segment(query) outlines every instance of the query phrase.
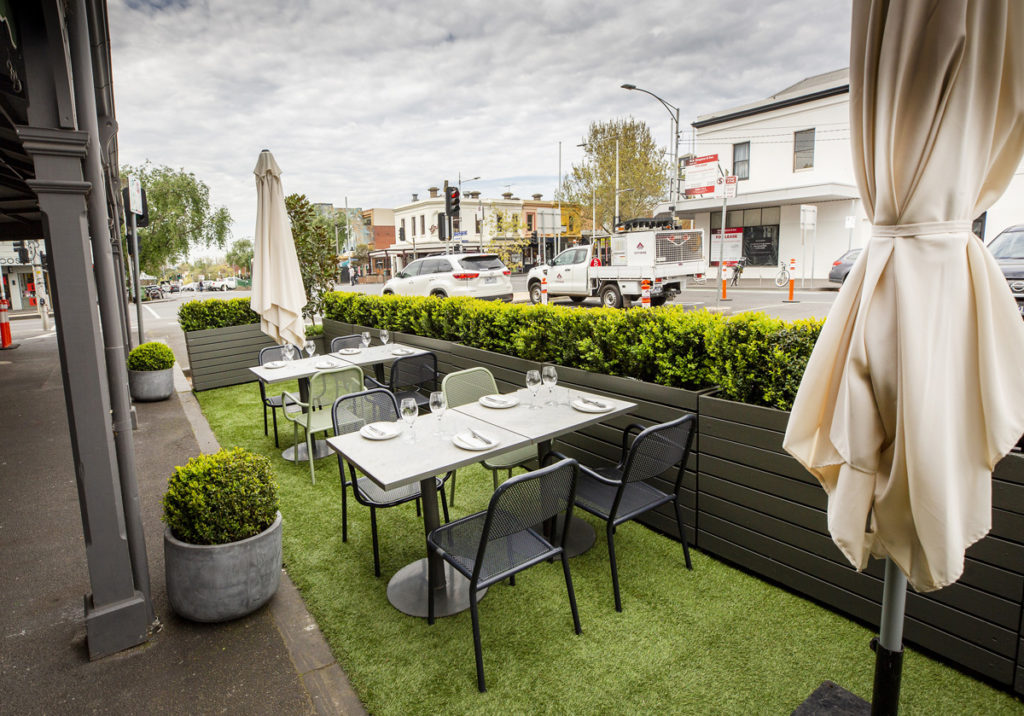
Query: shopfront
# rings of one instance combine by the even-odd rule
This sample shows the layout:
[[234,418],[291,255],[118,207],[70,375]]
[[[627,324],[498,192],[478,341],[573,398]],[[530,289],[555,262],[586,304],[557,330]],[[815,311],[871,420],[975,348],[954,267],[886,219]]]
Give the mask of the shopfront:
[[[728,229],[742,229],[742,254],[748,267],[756,267],[763,266],[774,267],[779,265],[779,248],[781,213],[781,208],[776,206],[750,209],[738,209],[727,213],[726,221]],[[721,213],[711,213],[710,218],[710,227],[713,234],[721,229]],[[717,254],[710,251],[710,243],[707,248],[711,259],[711,265],[717,265]]]

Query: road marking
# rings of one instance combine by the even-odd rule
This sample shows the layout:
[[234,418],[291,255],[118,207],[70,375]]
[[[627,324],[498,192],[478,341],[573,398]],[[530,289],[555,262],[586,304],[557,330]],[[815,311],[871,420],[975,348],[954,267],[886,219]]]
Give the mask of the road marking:
[[[742,309],[742,312],[753,312],[771,309],[781,309],[785,304],[774,303],[776,304],[769,304],[762,306]],[[830,306],[831,302],[811,301],[799,301],[796,303],[801,303],[807,305],[825,305]]]
[[144,308],[155,318],[161,318],[161,316],[151,307],[147,305],[143,305],[143,309]]

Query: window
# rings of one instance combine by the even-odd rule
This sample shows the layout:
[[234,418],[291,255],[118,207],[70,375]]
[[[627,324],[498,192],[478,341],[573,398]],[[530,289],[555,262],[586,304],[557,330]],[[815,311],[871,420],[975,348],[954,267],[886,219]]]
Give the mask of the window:
[[423,271],[424,265],[426,260],[419,260],[411,263],[403,269],[402,273],[404,277],[410,277],[420,275]]
[[814,166],[814,157],[815,129],[811,129],[794,132],[794,162],[793,167],[794,171],[811,168]]
[[532,231],[534,228],[534,222],[535,214],[529,212],[526,216],[526,227],[528,231]]
[[475,233],[479,236],[482,232],[482,219],[478,215],[475,219]]
[[405,240],[406,231],[405,233],[406,226],[406,222],[404,218],[400,221],[400,240]]
[[484,270],[505,269],[505,266],[497,255],[483,255],[479,256],[461,258],[456,260],[461,267],[468,270]]
[[426,233],[425,228],[425,215],[421,215],[420,220],[420,234],[422,235]]
[[[779,258],[779,227],[781,210],[779,206],[754,209],[738,209],[727,214],[727,224],[730,229],[742,228],[742,254],[747,260],[749,266],[777,266]],[[714,246],[718,246],[717,235],[721,226],[721,212],[712,212],[710,219],[710,227],[716,238]],[[717,256],[712,256],[711,265],[717,265]]]
[[420,275],[444,273],[451,272],[451,267],[449,263],[446,259],[430,259],[425,262],[423,270],[420,273]]
[[744,180],[749,179],[750,142],[739,143],[733,145],[733,174],[740,180]]

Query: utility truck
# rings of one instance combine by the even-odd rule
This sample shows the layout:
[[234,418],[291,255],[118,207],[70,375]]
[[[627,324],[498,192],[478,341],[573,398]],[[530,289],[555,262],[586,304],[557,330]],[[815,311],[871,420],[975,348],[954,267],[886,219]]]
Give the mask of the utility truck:
[[546,276],[548,298],[565,296],[578,303],[589,297],[599,297],[603,306],[618,308],[627,306],[641,298],[643,280],[650,281],[651,306],[659,306],[679,294],[687,277],[705,274],[706,264],[703,255],[703,231],[673,228],[671,224],[656,219],[634,219],[626,222],[610,238],[610,252],[605,255],[605,263],[594,244],[570,248],[556,255],[549,264],[541,264],[528,272],[528,290],[532,304],[542,301],[542,280]]

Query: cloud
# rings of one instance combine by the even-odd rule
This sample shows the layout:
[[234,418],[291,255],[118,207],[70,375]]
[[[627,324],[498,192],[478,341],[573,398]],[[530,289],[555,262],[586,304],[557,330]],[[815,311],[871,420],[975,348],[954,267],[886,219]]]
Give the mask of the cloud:
[[669,144],[669,113],[650,96],[619,89],[625,81],[649,89],[680,108],[683,129],[697,116],[759,99],[809,76],[848,65],[850,2],[711,0],[615,2],[604,0],[554,0],[531,4],[443,0],[427,3],[393,0],[362,3],[318,1],[110,0],[109,11],[120,158],[125,165],[150,161],[190,170],[210,185],[212,201],[231,210],[236,238],[251,235],[255,222],[254,168],[260,148],[271,148],[282,168],[285,191],[305,193],[312,201],[364,207],[392,207],[459,175],[484,177],[471,187],[497,197],[509,184],[516,196],[553,195],[558,180],[558,143],[562,142],[562,174],[582,157],[577,147],[591,122],[629,116],[648,122],[657,141]]

